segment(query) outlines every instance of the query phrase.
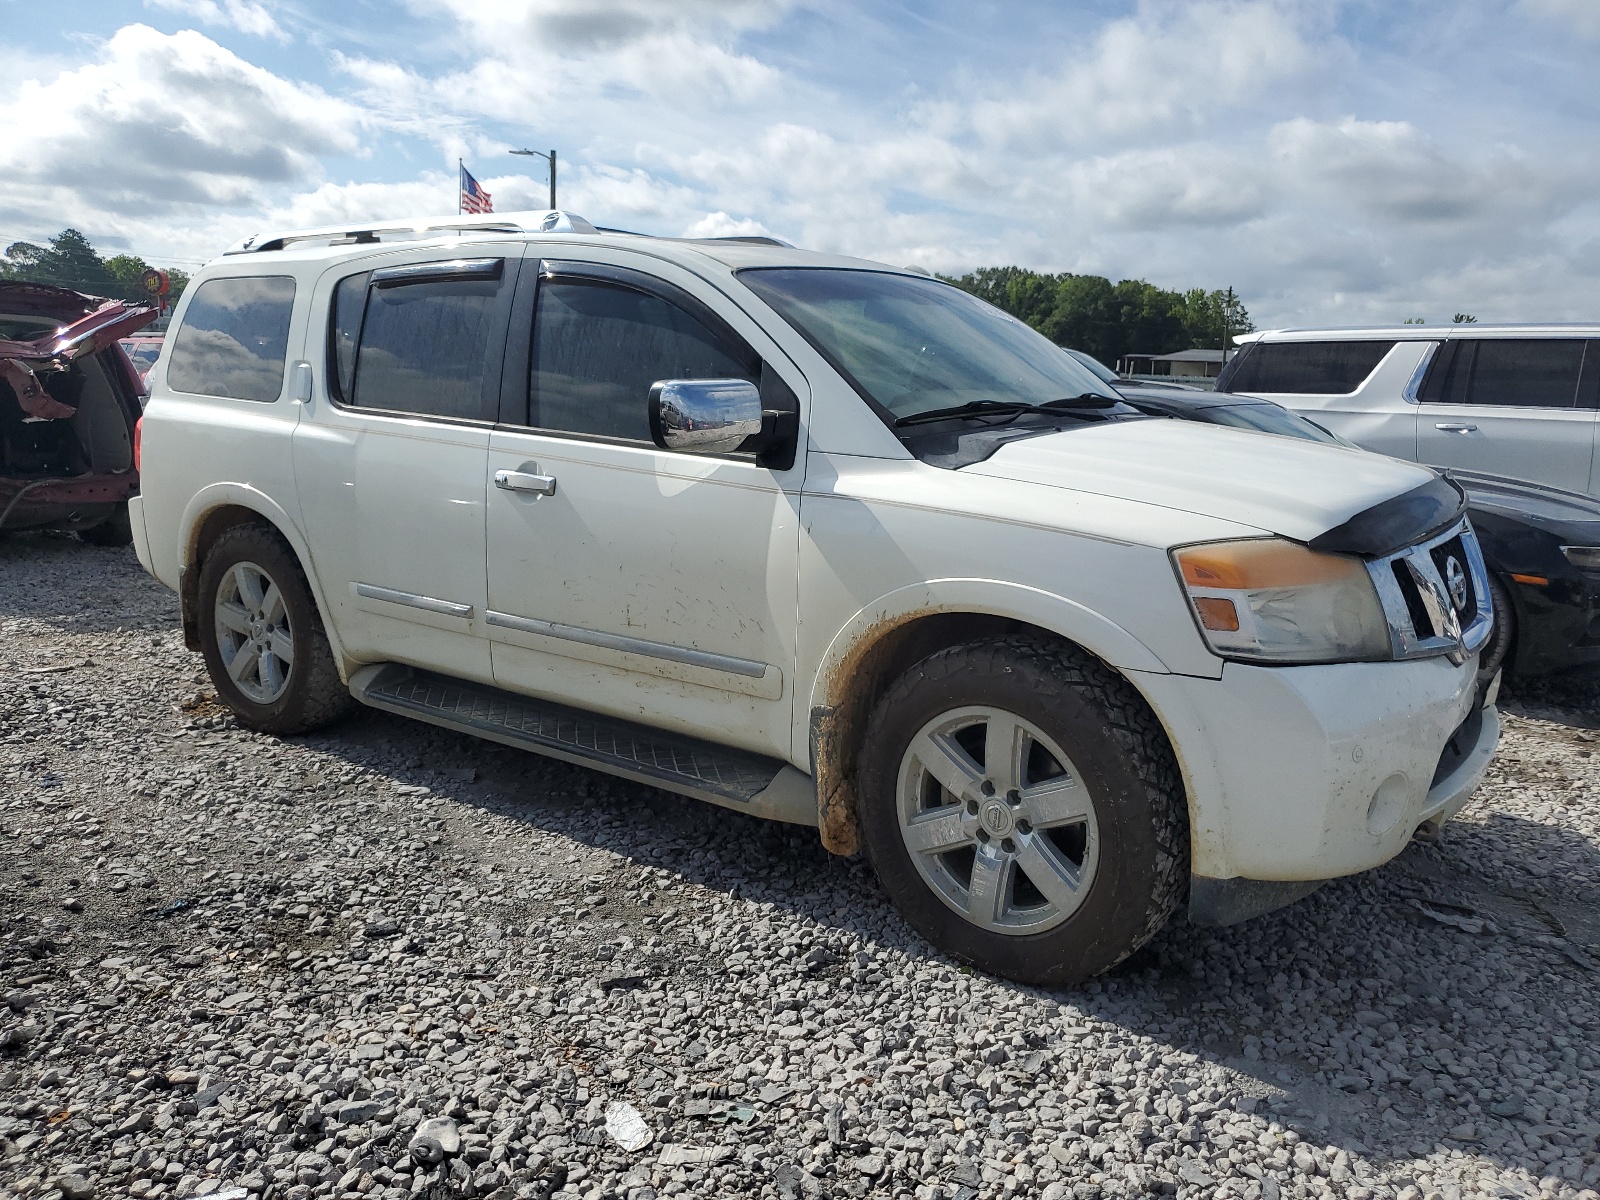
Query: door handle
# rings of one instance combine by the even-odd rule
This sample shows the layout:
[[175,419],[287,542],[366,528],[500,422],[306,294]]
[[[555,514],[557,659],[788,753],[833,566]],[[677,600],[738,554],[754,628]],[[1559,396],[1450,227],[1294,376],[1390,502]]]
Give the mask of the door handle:
[[498,470],[494,476],[494,483],[498,488],[508,491],[546,496],[554,496],[556,489],[556,477],[520,471]]
[[1472,433],[1477,432],[1478,428],[1475,424],[1449,422],[1436,424],[1436,429],[1447,432],[1458,433]]

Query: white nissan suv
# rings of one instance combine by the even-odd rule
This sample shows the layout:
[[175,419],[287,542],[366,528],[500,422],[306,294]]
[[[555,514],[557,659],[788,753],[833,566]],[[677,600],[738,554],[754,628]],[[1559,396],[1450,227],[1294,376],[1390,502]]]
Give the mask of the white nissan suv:
[[656,785],[757,816],[810,825],[833,853],[867,852],[896,906],[938,948],[1000,976],[1057,985],[1108,969],[1153,935],[1186,900],[1193,921],[1228,924],[1292,901],[1327,879],[1375,867],[1461,809],[1482,777],[1499,738],[1492,694],[1475,689],[1475,660],[1492,624],[1482,561],[1458,488],[1429,469],[1352,449],[1140,416],[1064,352],[1021,323],[940,281],[867,262],[802,252],[768,239],[672,240],[605,232],[554,211],[258,235],[204,268],[186,291],[156,368],[141,431],[142,493],[130,506],[140,561],[180,595],[184,633],[243,725],[287,735],[333,721],[355,701]]

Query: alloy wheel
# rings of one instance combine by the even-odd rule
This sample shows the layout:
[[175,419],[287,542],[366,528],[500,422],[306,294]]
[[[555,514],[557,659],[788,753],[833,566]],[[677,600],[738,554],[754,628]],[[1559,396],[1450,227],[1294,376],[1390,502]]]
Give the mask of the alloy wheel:
[[294,641],[287,607],[281,590],[264,569],[252,562],[242,561],[229,568],[217,591],[214,608],[216,637],[223,666],[232,682],[250,701],[265,705],[277,701],[287,689],[294,659]]
[[1019,716],[991,706],[967,706],[935,717],[914,736],[902,759],[897,788],[897,811],[902,839],[919,874],[947,906],[978,927],[1007,936],[1040,933],[1062,923],[1078,909],[1089,891],[1098,865],[1099,843],[1094,800],[1071,760],[1041,729]]

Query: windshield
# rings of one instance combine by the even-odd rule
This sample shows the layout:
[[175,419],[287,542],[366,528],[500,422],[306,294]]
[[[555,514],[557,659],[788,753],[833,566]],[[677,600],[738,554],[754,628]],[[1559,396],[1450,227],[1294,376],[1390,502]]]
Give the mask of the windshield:
[[1066,353],[1105,383],[1114,384],[1118,382],[1118,376],[1101,362],[1084,352],[1069,348],[1064,348]]
[[161,348],[159,344],[142,344],[127,348],[129,357],[137,369],[142,373],[154,365],[159,357]]
[[1216,424],[1277,434],[1330,444],[1348,444],[1321,426],[1286,409],[1266,404],[1226,405],[1203,410],[1203,419]]
[[952,286],[928,279],[876,271],[806,268],[763,268],[743,270],[738,277],[800,332],[868,399],[895,419],[976,402],[1034,405],[1089,394],[1114,395],[1096,376],[1039,333],[988,304]]

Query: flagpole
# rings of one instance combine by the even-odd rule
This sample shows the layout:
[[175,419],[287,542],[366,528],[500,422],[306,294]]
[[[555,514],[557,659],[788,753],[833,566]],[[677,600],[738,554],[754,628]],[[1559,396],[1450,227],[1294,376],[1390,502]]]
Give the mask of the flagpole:
[[458,215],[462,215],[462,190],[461,185],[464,168],[464,163],[462,159],[458,157],[458,176],[457,183],[458,205]]

